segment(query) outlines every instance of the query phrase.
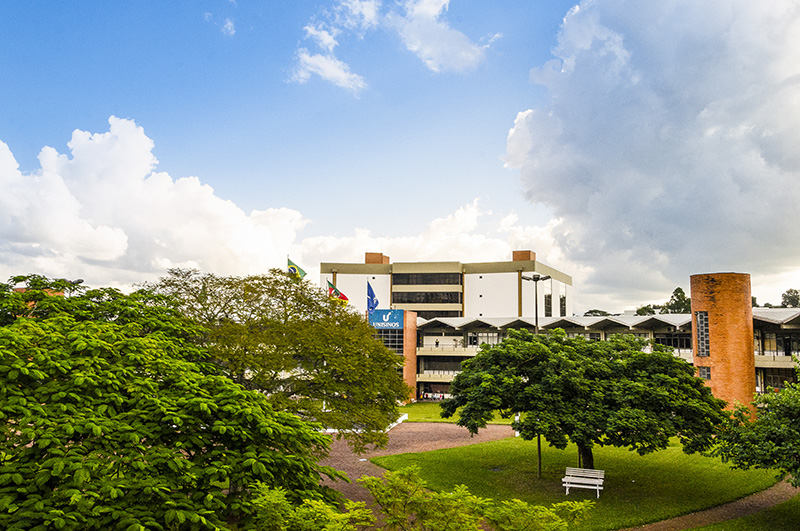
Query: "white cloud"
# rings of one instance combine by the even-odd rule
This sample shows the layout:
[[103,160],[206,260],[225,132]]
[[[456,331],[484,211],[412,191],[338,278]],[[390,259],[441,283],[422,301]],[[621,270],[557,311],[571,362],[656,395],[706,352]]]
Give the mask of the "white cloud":
[[335,37],[338,32],[335,28],[330,31],[326,30],[320,25],[308,25],[304,28],[307,38],[313,39],[322,48],[331,53],[338,44]]
[[332,55],[313,54],[304,48],[300,48],[297,53],[297,59],[298,63],[292,76],[292,80],[301,83],[307,82],[314,74],[338,86],[349,90],[357,94],[367,86],[363,78],[357,74],[351,72],[349,66]]
[[390,24],[399,34],[408,50],[417,55],[430,70],[437,73],[446,71],[459,72],[471,70],[485,59],[485,46],[480,46],[474,43],[463,33],[450,27],[443,17],[449,6],[449,0],[408,0],[404,5],[405,15],[391,13],[387,18]]
[[8,147],[0,142],[0,186],[5,191],[0,198],[0,269],[10,275],[30,272],[90,279],[94,285],[125,285],[162,274],[167,266],[192,266],[225,274],[243,274],[283,266],[290,246],[307,221],[296,211],[278,208],[245,213],[234,204],[216,196],[211,188],[193,177],[174,179],[167,174],[153,171],[157,162],[152,154],[153,143],[134,122],[111,117],[109,132],[96,135],[76,130],[69,144],[70,155],[60,154],[53,148],[45,147],[39,157],[41,170],[28,174],[21,173]]
[[335,16],[335,23],[349,29],[364,31],[378,26],[380,22],[380,12],[381,2],[378,0],[341,0],[339,4],[334,8]]
[[688,276],[693,273],[736,270],[765,276],[798,272],[800,227],[795,215],[800,199],[800,55],[800,13],[794,1],[730,2],[722,10],[716,4],[688,1],[665,3],[593,0],[584,2],[565,17],[553,61],[531,71],[531,79],[547,88],[551,99],[545,107],[521,112],[508,136],[506,165],[520,169],[525,195],[532,201],[546,204],[562,222],[554,230],[558,247],[570,262],[591,266],[584,294],[612,293],[621,300],[644,299],[648,289],[668,294],[677,284],[688,288]]
[[235,35],[236,31],[234,22],[230,18],[226,18],[226,19],[221,28],[221,31],[226,35],[231,36]]

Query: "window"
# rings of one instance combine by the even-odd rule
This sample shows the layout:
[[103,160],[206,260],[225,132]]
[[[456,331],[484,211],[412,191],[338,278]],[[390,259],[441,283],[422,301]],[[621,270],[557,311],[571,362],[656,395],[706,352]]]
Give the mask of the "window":
[[706,357],[710,355],[709,344],[709,329],[708,314],[705,310],[696,312],[697,340],[697,356],[704,356]]
[[660,344],[671,347],[678,350],[689,350],[692,348],[691,343],[691,334],[677,333],[655,333],[654,342]]
[[453,303],[457,304],[461,303],[461,292],[392,292],[392,302],[397,304],[420,303],[432,303],[436,304],[449,303]]
[[394,273],[392,276],[392,283],[396,285],[461,285],[461,273]]
[[398,354],[403,355],[403,341],[404,331],[401,329],[378,329],[376,331],[378,336],[386,347]]
[[567,300],[566,295],[562,294],[561,296],[560,294],[560,316],[564,317],[567,316]]
[[544,313],[545,317],[552,317],[552,293],[548,293],[544,295]]
[[436,318],[458,317],[462,316],[461,312],[456,310],[414,310],[417,314],[418,317],[428,320]]
[[711,367],[699,366],[698,369],[698,376],[703,379],[707,380],[711,378]]

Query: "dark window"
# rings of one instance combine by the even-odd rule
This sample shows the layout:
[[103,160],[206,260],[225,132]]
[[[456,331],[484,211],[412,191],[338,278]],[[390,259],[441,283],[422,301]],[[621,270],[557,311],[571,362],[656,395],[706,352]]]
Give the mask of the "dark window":
[[461,273],[394,273],[392,276],[392,283],[395,285],[462,285]]
[[709,343],[709,329],[708,314],[705,310],[696,312],[697,336],[697,356],[710,356]]
[[699,366],[698,369],[698,376],[703,379],[707,380],[711,378],[711,367]]
[[403,355],[403,343],[404,331],[401,329],[378,329],[376,331],[378,336],[386,347],[398,354]]
[[396,304],[418,304],[431,303],[435,304],[452,303],[456,304],[461,303],[461,292],[392,292],[392,302]]
[[675,349],[688,350],[692,349],[691,340],[691,334],[685,333],[656,333],[653,342],[671,347]]
[[440,317],[444,318],[449,317],[461,317],[462,315],[461,311],[447,310],[414,310],[417,314],[418,317],[428,320]]
[[764,374],[764,383],[766,387],[771,387],[775,389],[784,389],[787,382],[788,383],[795,383],[797,380],[794,369],[782,368],[766,368]]
[[565,316],[567,315],[567,300],[566,295],[560,295],[560,316],[564,317]]
[[544,295],[544,312],[545,317],[552,317],[552,295],[553,294],[549,293]]

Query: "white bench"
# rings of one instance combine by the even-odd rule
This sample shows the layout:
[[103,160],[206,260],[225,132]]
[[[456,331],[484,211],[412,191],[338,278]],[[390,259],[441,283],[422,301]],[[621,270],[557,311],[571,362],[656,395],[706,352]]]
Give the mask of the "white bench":
[[571,487],[578,488],[595,489],[597,493],[597,498],[599,498],[600,490],[603,490],[604,474],[604,470],[587,469],[567,467],[565,476],[562,480],[562,484],[566,489],[567,496]]

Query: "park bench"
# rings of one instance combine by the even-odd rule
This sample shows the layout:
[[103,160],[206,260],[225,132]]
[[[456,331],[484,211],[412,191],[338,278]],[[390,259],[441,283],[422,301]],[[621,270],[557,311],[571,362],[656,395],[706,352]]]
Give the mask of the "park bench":
[[571,487],[578,488],[595,489],[597,493],[597,498],[599,498],[600,490],[603,490],[604,474],[604,470],[587,469],[567,467],[565,477],[562,478],[562,484],[566,489],[567,496]]

